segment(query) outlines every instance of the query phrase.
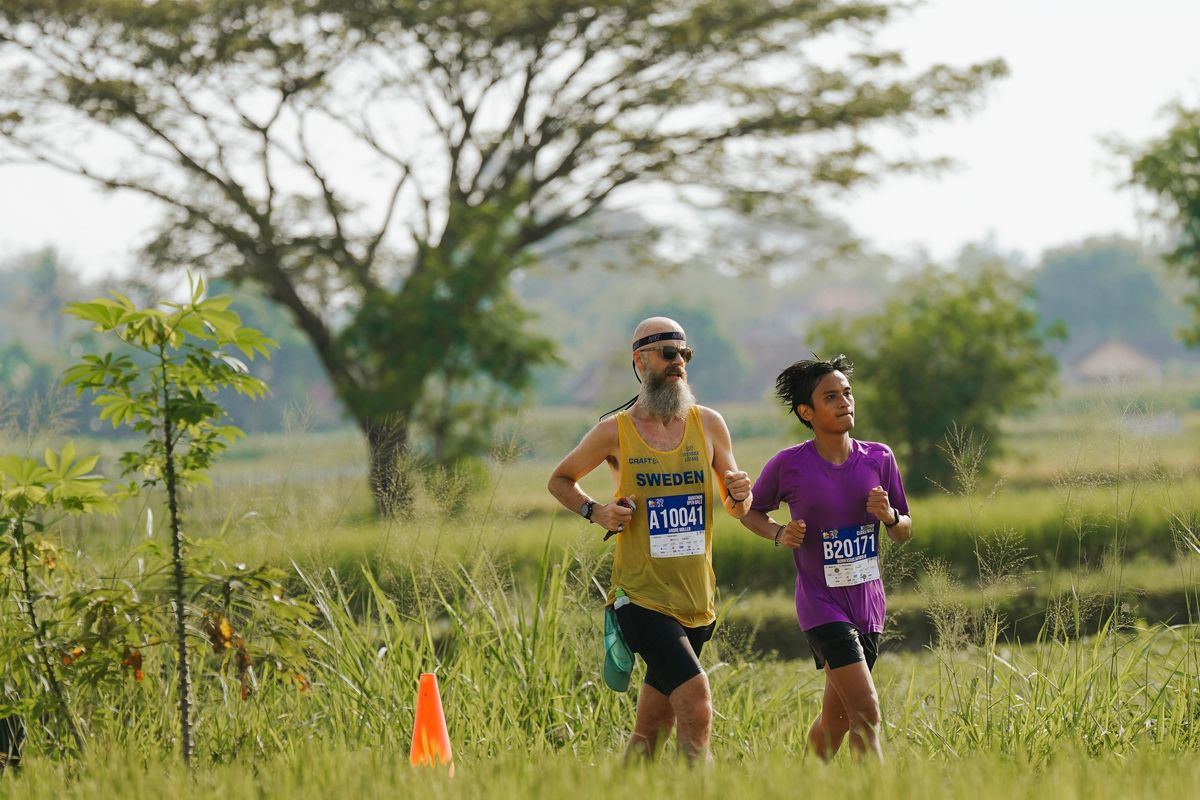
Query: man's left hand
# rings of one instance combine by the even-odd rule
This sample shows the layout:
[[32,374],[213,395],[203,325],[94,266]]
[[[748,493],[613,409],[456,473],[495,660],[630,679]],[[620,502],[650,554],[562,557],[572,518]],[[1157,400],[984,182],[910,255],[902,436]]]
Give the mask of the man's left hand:
[[894,511],[888,493],[879,485],[870,490],[867,500],[866,508],[867,512],[873,515],[881,522],[887,525],[893,525],[898,520],[898,516],[893,517]]
[[741,471],[726,471],[724,474],[724,483],[729,497],[736,503],[740,503],[746,500],[750,496],[751,484],[748,473]]

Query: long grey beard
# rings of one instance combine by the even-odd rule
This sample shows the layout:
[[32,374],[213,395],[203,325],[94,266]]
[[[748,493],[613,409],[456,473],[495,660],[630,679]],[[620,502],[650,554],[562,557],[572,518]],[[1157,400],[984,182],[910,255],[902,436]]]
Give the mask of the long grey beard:
[[665,374],[651,373],[641,388],[639,400],[642,409],[652,416],[662,419],[684,418],[696,403],[696,399],[689,385],[683,381],[667,383]]

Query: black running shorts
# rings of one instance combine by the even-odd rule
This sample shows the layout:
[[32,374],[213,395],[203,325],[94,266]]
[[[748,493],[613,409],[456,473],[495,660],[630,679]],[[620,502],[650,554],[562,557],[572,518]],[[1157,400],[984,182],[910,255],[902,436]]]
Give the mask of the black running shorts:
[[865,661],[870,671],[878,658],[881,636],[880,632],[862,633],[848,622],[834,622],[817,626],[804,632],[813,655],[817,669],[823,669],[827,663],[832,670],[861,661]]
[[694,628],[683,627],[675,618],[629,603],[616,610],[623,636],[630,649],[642,657],[648,667],[644,683],[668,696],[678,687],[703,671],[698,658],[704,644],[711,638],[716,623]]

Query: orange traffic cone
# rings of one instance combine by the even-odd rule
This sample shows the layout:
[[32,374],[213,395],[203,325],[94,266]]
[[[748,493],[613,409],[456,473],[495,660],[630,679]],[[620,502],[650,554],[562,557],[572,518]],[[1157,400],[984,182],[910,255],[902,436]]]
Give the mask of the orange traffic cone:
[[431,673],[421,673],[415,711],[415,721],[410,752],[410,764],[414,766],[423,765],[436,766],[440,763],[448,766],[450,776],[454,773],[450,740],[448,734],[435,675]]

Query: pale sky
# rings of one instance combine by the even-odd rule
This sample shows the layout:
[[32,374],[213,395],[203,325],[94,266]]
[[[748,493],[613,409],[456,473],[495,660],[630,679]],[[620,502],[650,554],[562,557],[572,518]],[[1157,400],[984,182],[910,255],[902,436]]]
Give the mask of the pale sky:
[[[959,168],[936,179],[921,177],[890,178],[839,202],[835,207],[875,248],[902,255],[923,247],[939,260],[949,260],[962,245],[990,238],[1000,249],[1020,251],[1034,262],[1046,248],[1115,232],[1142,239],[1152,231],[1142,219],[1148,200],[1118,186],[1122,165],[1101,140],[1108,135],[1141,142],[1166,130],[1160,111],[1171,100],[1200,105],[1200,0],[934,0],[883,34],[883,42],[903,50],[914,67],[939,62],[961,65],[998,56],[1008,61],[1011,75],[993,86],[982,109],[967,117],[921,130],[916,151],[956,159]],[[100,193],[85,182],[42,167],[0,168],[0,260],[50,244],[90,278],[125,270],[133,246],[156,216],[152,204],[130,195]]]
[[1109,135],[1140,143],[1163,133],[1168,125],[1160,110],[1171,101],[1200,105],[1200,2],[1196,0],[934,0],[917,11],[907,22],[889,29],[883,41],[903,49],[912,65],[943,62],[957,65],[999,56],[1007,61],[1011,75],[995,83],[982,109],[957,122],[922,129],[919,152],[955,158],[959,167],[935,180],[916,177],[890,178],[877,187],[859,192],[840,209],[858,232],[889,253],[925,247],[937,260],[949,260],[963,244],[993,238],[1001,250],[1018,250],[1035,262],[1045,248],[1113,232],[1144,239],[1155,231],[1144,219],[1152,205],[1147,197],[1119,188],[1128,168],[1101,140]]

